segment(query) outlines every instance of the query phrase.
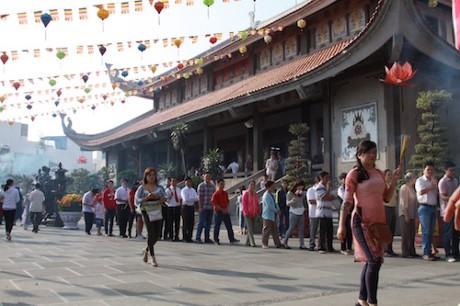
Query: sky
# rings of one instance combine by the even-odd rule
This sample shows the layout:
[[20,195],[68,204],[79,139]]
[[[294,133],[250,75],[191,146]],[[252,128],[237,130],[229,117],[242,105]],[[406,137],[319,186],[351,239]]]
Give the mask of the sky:
[[[111,87],[105,63],[113,64],[113,68],[146,67],[154,64],[161,64],[154,74],[148,69],[137,74],[131,73],[126,80],[153,77],[166,70],[161,63],[188,59],[211,48],[211,44],[205,34],[223,33],[223,39],[227,38],[229,32],[236,32],[250,28],[249,12],[255,11],[255,21],[265,21],[305,1],[299,0],[230,0],[226,3],[218,0],[208,9],[201,0],[194,0],[194,5],[176,4],[170,0],[170,7],[161,12],[159,25],[158,14],[147,0],[142,0],[143,12],[134,12],[134,1],[52,0],[0,0],[0,15],[10,15],[0,22],[1,37],[0,54],[6,53],[10,59],[4,64],[0,63],[0,96],[11,94],[0,106],[0,120],[29,123],[29,139],[36,140],[43,136],[63,135],[58,112],[65,112],[73,121],[73,129],[79,133],[94,134],[111,129],[152,109],[152,100],[132,96],[126,97],[120,89]],[[59,20],[50,22],[45,30],[43,23],[35,23],[33,16],[35,11],[49,12],[55,9],[59,12]],[[187,38],[180,47],[163,47],[162,38],[198,36],[198,43],[193,44]],[[103,22],[98,18],[96,5],[114,3],[117,11]],[[159,39],[142,53],[137,49],[138,41]],[[130,14],[120,14],[121,2],[130,2]],[[73,21],[64,21],[63,9],[73,9]],[[68,48],[68,56],[59,61],[56,54],[60,48]],[[27,12],[28,24],[19,24],[18,13]],[[87,20],[79,20],[78,9],[87,7]],[[24,78],[24,85],[15,90],[11,83]],[[102,57],[97,49],[100,44],[106,46],[107,52]],[[95,46],[94,54],[88,54],[87,45]],[[123,52],[118,52],[117,42],[123,42]],[[13,61],[11,51],[18,51],[18,59]],[[78,46],[84,46],[83,54],[77,54]],[[36,49],[40,49],[40,58],[35,57]],[[82,80],[81,75],[88,75],[86,83]],[[54,86],[50,85],[50,80],[57,81]]]

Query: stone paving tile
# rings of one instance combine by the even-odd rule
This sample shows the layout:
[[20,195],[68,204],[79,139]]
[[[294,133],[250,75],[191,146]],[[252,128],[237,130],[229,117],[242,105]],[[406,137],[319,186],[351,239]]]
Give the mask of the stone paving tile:
[[49,304],[63,302],[63,300],[50,290],[35,290],[31,291],[15,290],[1,290],[1,302],[5,305],[11,304],[16,305],[35,305],[39,303],[45,304]]
[[44,278],[34,278],[15,280],[12,281],[16,288],[26,291],[37,290],[46,290],[52,288],[59,288],[57,287],[63,288],[71,286],[68,282],[60,278],[54,277],[48,277]]

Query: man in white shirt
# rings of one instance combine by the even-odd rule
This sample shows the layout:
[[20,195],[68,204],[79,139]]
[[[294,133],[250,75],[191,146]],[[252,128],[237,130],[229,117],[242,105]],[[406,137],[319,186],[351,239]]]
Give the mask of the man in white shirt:
[[130,210],[128,202],[129,197],[128,180],[123,178],[122,182],[122,186],[116,189],[115,193],[115,197],[117,212],[117,218],[119,226],[120,233],[120,237],[125,238],[129,238],[126,234],[127,226],[129,220],[130,214]]
[[320,227],[319,244],[319,253],[323,254],[327,252],[334,252],[333,245],[333,228],[332,211],[333,205],[332,201],[336,198],[331,194],[332,188],[332,184],[329,173],[323,170],[319,175],[319,182],[316,187],[316,198],[317,202],[316,213],[316,217],[319,218]]
[[239,166],[237,162],[236,161],[232,161],[234,162],[230,163],[226,170],[231,170],[232,174],[233,174],[233,178],[235,179],[237,178],[237,174],[239,170]]
[[309,231],[310,235],[309,244],[309,249],[310,251],[314,251],[316,246],[315,242],[318,228],[318,218],[316,218],[316,207],[317,203],[316,198],[316,190],[315,190],[319,180],[318,178],[315,178],[314,183],[314,185],[309,188],[308,187],[307,194],[308,208],[309,216]]
[[30,220],[33,226],[33,228],[32,232],[37,233],[38,233],[39,229],[39,224],[40,224],[43,217],[43,209],[44,211],[43,203],[45,199],[44,193],[40,190],[41,186],[38,182],[36,185],[35,183],[35,188],[29,195],[30,206],[29,208]]
[[422,241],[423,259],[431,261],[435,259],[434,255],[432,255],[432,244],[436,218],[436,209],[438,201],[438,184],[437,180],[434,176],[434,164],[430,162],[425,164],[423,176],[418,178],[415,185],[416,192],[419,205],[418,214],[422,230]]
[[94,188],[92,190],[87,192],[83,195],[82,202],[82,210],[84,214],[85,226],[85,232],[89,235],[91,235],[91,231],[94,221],[94,208],[97,202],[98,194],[100,189]]
[[179,237],[180,221],[182,200],[181,195],[181,189],[177,186],[178,182],[177,178],[172,178],[171,185],[170,187],[166,189],[166,196],[168,208],[167,215],[168,213],[167,220],[167,228],[168,236],[171,241],[180,241]]
[[198,200],[198,195],[194,188],[192,188],[192,180],[189,176],[185,180],[186,186],[181,190],[182,206],[183,231],[183,238],[185,242],[189,243],[193,242],[192,237],[194,225],[194,220],[195,204]]

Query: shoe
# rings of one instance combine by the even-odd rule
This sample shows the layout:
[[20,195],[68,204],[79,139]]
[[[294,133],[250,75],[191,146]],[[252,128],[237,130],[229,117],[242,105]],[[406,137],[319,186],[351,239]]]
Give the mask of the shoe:
[[108,236],[113,237],[113,234],[111,233],[109,233]]
[[284,249],[291,249],[291,247],[290,247],[286,244],[283,245]]
[[321,254],[325,254],[328,252],[325,250],[319,250],[318,253]]
[[456,262],[456,259],[453,257],[449,257],[445,259],[447,260],[446,261],[450,263]]
[[6,238],[9,242],[11,239],[11,234],[9,233],[6,234]]
[[122,235],[121,238],[128,238],[128,236],[126,235]]
[[152,256],[151,263],[153,267],[158,267],[158,264],[157,264],[155,256]]
[[204,243],[209,244],[214,244],[214,241],[210,239],[204,241],[206,242]]
[[217,240],[215,240],[214,243],[216,245],[220,245],[220,242]]
[[142,240],[146,238],[144,236],[140,234],[141,235],[137,235],[136,239],[138,240]]
[[235,244],[240,242],[240,240],[236,239],[233,240],[229,242],[232,244]]
[[313,247],[309,247],[308,250],[311,251],[315,251],[315,248]]
[[341,250],[341,254],[343,255],[347,255],[345,256],[350,255],[349,251],[345,250]]
[[91,232],[88,231],[87,233],[86,231],[87,235],[91,235]]
[[147,263],[148,261],[148,252],[147,248],[144,248],[142,252],[143,256],[143,262]]
[[434,259],[435,258],[429,255],[423,255],[423,260],[429,261],[433,261]]
[[267,245],[262,245],[262,248],[265,249],[269,249],[269,246]]
[[199,244],[203,244],[202,240],[200,239],[196,239],[195,242]]
[[278,249],[286,249],[286,246],[282,244],[278,245],[275,247]]
[[362,300],[358,300],[355,305],[356,306],[368,306],[370,305],[366,302],[368,301]]
[[336,250],[332,248],[333,249],[328,249],[327,252],[332,253],[336,253],[337,251]]
[[299,246],[299,249],[304,250],[306,250],[308,248],[304,246]]

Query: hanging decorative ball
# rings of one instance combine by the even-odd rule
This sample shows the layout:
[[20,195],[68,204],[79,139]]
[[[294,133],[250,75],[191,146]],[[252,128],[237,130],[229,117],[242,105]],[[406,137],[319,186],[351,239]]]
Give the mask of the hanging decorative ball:
[[26,107],[28,110],[32,109],[32,105],[30,104],[29,103]]
[[0,96],[0,103],[3,103],[6,99],[6,97],[4,96]]
[[243,56],[246,52],[247,54],[247,47],[245,46],[243,46],[239,48],[239,51]]
[[157,66],[153,65],[150,69],[151,69],[151,70],[154,75],[157,69]]
[[217,38],[215,36],[211,36],[213,37],[210,37],[209,41],[211,44],[215,44],[217,42]]
[[58,97],[60,97],[62,93],[61,89],[59,89],[56,93]]
[[124,99],[122,99],[121,102],[123,104],[127,101]]
[[198,68],[196,71],[197,74],[200,75],[203,73],[203,69],[202,68]]
[[264,40],[266,44],[270,44],[272,41],[272,36],[268,35],[266,35],[265,37],[264,35]]
[[142,80],[139,80],[137,83],[138,86],[142,86],[144,84]]
[[3,53],[0,57],[1,60],[3,64],[7,64],[5,63],[7,62],[9,58],[7,54],[4,52]]
[[56,107],[59,105],[60,101],[58,100],[57,99],[54,103]]
[[84,82],[85,84],[87,82],[89,78],[88,75],[84,75],[83,74],[82,79]]
[[169,78],[168,76],[164,76],[163,78],[162,76],[162,80],[166,83],[168,82]]
[[114,106],[114,101],[112,101],[110,102],[111,106]]
[[85,98],[81,98],[77,100],[79,101],[77,102],[81,103],[81,104],[85,102]]
[[119,87],[118,83],[114,83],[113,82],[112,87],[114,91],[117,87]]
[[189,79],[190,78],[190,74],[188,73],[184,73],[183,75],[184,79]]
[[61,60],[64,58],[65,58],[66,55],[64,51],[60,50],[56,53],[56,57]]
[[146,50],[146,46],[145,45],[141,43],[141,44],[138,45],[138,50],[142,52],[144,52]]
[[53,79],[49,80],[49,85],[51,86],[55,86],[57,83],[57,81]]
[[124,71],[120,74],[124,77],[127,77],[128,76],[128,72],[126,71]]
[[31,121],[34,122],[35,118],[35,116],[31,116]]
[[244,41],[247,39],[248,35],[246,31],[242,31],[241,34],[241,40]]
[[155,1],[154,7],[158,14],[160,14],[162,10],[163,10],[165,5],[164,4],[162,1],[157,1],[156,3]]
[[99,51],[102,57],[106,52],[107,50],[105,46],[103,45],[102,44],[99,48]]
[[55,114],[54,112],[52,115],[53,118],[56,118],[57,116],[56,112]]
[[90,88],[85,88],[84,90],[87,95],[91,90]]
[[204,62],[203,58],[198,58],[196,61],[197,65],[201,66],[205,63]]
[[14,124],[15,123],[14,119],[10,119],[9,118],[8,123],[10,126]]
[[108,96],[106,95],[104,95],[102,96],[104,101],[106,100]]
[[175,41],[174,39],[174,44],[177,48],[181,48],[180,47],[182,43],[182,40],[181,39],[177,39]]
[[304,19],[299,19],[297,22],[297,27],[301,29],[302,31],[305,28],[307,23],[306,22]]
[[74,114],[78,111],[77,110],[76,108],[73,108],[72,111]]
[[93,104],[91,107],[92,110],[95,110],[96,108],[95,104],[94,106]]
[[177,66],[178,69],[180,70],[184,68],[184,65],[181,63],[180,62]]
[[103,21],[109,17],[110,13],[109,11],[103,8],[100,8],[97,13],[97,16]]
[[14,81],[13,86],[17,91],[21,85],[19,82],[15,82]]
[[30,95],[26,95],[25,98],[26,100],[30,100],[31,98],[31,96]]

